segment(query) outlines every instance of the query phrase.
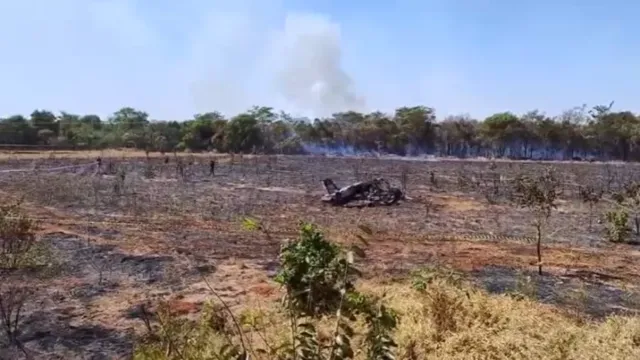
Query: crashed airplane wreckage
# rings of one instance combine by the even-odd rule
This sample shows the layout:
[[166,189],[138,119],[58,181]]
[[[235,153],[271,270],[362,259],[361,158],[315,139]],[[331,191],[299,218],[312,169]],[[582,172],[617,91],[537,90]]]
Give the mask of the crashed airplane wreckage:
[[377,178],[370,181],[358,182],[342,188],[338,188],[332,180],[328,178],[322,181],[328,193],[322,197],[322,201],[336,206],[357,207],[375,206],[382,205],[392,205],[405,198],[405,196],[399,188],[391,187],[385,179]]

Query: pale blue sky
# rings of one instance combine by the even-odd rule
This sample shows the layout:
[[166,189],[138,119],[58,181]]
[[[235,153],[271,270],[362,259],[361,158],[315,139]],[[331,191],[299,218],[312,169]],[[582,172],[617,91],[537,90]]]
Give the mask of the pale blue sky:
[[349,107],[357,109],[391,111],[397,106],[423,104],[435,107],[439,116],[464,113],[480,118],[495,112],[509,110],[520,113],[537,108],[551,114],[585,103],[593,105],[615,101],[618,109],[640,110],[640,33],[637,26],[640,4],[633,1],[557,0],[521,1],[485,0],[415,1],[253,0],[0,0],[0,117],[18,113],[27,114],[37,108],[105,116],[126,105],[145,110],[155,119],[185,119],[198,112],[218,110],[229,115],[255,105],[268,105],[301,114],[321,115]]

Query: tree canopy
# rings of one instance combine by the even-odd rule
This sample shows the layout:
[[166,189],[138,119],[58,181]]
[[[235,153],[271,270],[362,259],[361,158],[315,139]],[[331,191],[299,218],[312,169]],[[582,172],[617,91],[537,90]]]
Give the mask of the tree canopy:
[[151,119],[148,113],[125,106],[106,119],[90,114],[81,115],[64,112],[56,114],[48,110],[35,110],[28,116],[16,115],[0,119],[0,145],[44,145],[65,148],[74,147],[93,148],[128,147],[154,151],[168,151],[181,150],[244,153],[277,153],[290,154],[323,153],[357,154],[362,153],[391,154],[404,156],[430,154],[439,156],[468,157],[482,156],[527,159],[570,159],[581,158],[632,161],[640,160],[640,117],[629,111],[612,112],[612,103],[607,106],[575,107],[556,116],[549,116],[537,110],[518,115],[511,112],[498,113],[481,120],[464,115],[450,116],[437,121],[435,109],[427,106],[409,106],[397,108],[392,115],[380,112],[362,113],[352,111],[337,113],[330,117],[313,119],[297,118],[269,107],[255,106],[245,112],[227,119],[218,112],[196,114],[190,119],[159,121]]

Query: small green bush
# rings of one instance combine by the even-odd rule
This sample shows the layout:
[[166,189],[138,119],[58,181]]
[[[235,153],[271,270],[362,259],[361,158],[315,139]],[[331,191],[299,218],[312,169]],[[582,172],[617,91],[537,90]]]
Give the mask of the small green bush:
[[326,240],[323,234],[314,226],[310,224],[302,224],[299,238],[283,246],[280,256],[281,269],[275,278],[276,282],[285,287],[287,304],[306,315],[323,314],[336,311],[340,304],[343,290],[348,293],[353,291],[353,282],[360,273],[353,265],[352,261],[348,261],[348,255],[336,244]]
[[606,228],[607,232],[607,238],[612,242],[617,243],[621,243],[628,242],[630,237],[629,216],[627,212],[623,210],[617,210],[613,211],[606,212],[606,218],[607,224]]
[[5,271],[9,271],[35,264],[35,256],[34,252],[36,245],[35,224],[22,210],[20,202],[8,205],[0,205],[0,270]]
[[[213,359],[224,360],[253,358],[287,360],[332,360],[353,359],[357,351],[365,351],[368,359],[385,360],[395,359],[396,344],[391,335],[398,323],[398,314],[382,304],[382,298],[355,291],[353,282],[359,274],[353,264],[356,253],[363,257],[363,251],[357,248],[352,251],[345,251],[338,245],[329,241],[312,224],[303,224],[298,239],[283,246],[280,257],[281,268],[275,280],[286,289],[284,306],[281,310],[289,329],[286,335],[273,340],[273,333],[283,328],[283,324],[271,322],[267,326],[257,314],[243,316],[240,322],[223,302],[223,307],[207,306],[198,323],[171,315],[167,308],[161,305],[155,317],[146,311],[142,312],[148,332],[138,343],[134,356],[138,360],[181,360],[185,359],[196,360]],[[326,320],[332,321],[329,337],[318,328],[326,324]],[[254,229],[263,229],[255,221],[245,221],[245,226]],[[365,330],[357,335],[353,325],[365,326]],[[353,345],[352,340],[356,337],[360,338],[359,346]],[[335,316],[318,317],[329,313],[335,310]]]

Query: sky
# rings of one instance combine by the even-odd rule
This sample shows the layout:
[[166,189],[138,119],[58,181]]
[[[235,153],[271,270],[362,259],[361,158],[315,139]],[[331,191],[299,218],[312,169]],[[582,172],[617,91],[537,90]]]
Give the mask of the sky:
[[345,110],[391,112],[399,106],[427,105],[435,108],[439,119],[449,115],[467,114],[480,119],[500,111],[512,111],[520,114],[536,108],[552,116],[575,106],[607,104],[614,100],[616,109],[640,111],[640,31],[636,25],[640,2],[613,0],[510,1],[502,0],[417,0],[413,1],[345,0],[0,0],[0,117],[30,113],[35,109],[107,116],[125,106],[147,111],[154,120],[178,120],[191,118],[194,114],[215,111],[231,116],[259,104],[301,116],[318,117]]

